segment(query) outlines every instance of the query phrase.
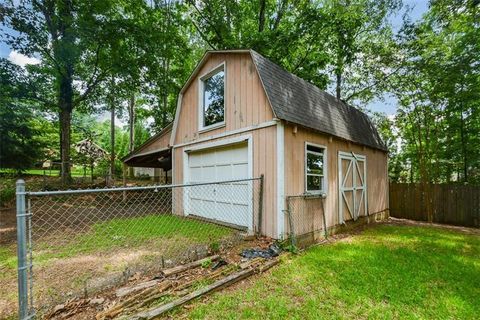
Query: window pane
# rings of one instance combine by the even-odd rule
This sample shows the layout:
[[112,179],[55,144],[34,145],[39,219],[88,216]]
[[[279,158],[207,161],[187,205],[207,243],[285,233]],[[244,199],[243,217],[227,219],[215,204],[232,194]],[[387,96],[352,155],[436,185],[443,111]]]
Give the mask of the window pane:
[[224,71],[222,70],[204,81],[204,126],[207,126],[224,121]]
[[312,174],[318,174],[323,175],[323,155],[319,155],[310,153],[307,153],[307,173]]
[[313,176],[307,175],[307,191],[318,191],[322,189],[323,179],[323,177],[317,176]]
[[313,151],[319,153],[323,153],[323,148],[312,145],[307,144],[309,145],[307,145],[307,150],[309,151]]

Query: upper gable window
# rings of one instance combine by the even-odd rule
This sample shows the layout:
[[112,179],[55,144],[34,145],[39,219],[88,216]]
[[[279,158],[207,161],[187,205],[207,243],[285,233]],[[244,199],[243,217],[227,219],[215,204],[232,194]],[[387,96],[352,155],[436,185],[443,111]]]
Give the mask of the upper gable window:
[[201,90],[201,128],[215,127],[224,124],[225,118],[225,101],[224,96],[225,80],[224,63],[206,75],[200,78]]

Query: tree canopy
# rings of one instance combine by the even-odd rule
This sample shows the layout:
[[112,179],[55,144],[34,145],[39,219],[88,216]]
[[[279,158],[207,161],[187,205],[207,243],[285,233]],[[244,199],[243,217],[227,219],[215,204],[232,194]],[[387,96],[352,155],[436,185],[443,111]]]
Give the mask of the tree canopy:
[[[2,142],[2,154],[22,154],[22,148],[36,150],[24,157],[22,166],[3,157],[0,166],[24,168],[43,158],[46,151],[61,161],[64,182],[69,180],[74,144],[81,140],[90,139],[109,152],[111,172],[119,165],[119,159],[173,120],[178,92],[206,49],[254,49],[291,72],[330,92],[338,98],[367,112],[369,103],[390,95],[398,102],[395,116],[369,112],[390,150],[390,176],[393,181],[480,183],[480,67],[479,0],[431,0],[426,13],[417,20],[410,19],[409,8],[400,0],[240,0],[178,1],[174,0],[132,1],[105,0],[99,1],[45,0],[14,1],[8,0],[0,4],[1,40],[18,53],[38,59],[40,63],[23,68],[1,59],[1,95],[2,128],[9,137]],[[402,27],[392,26],[392,17],[404,14]],[[110,121],[99,120],[106,112],[111,113]],[[121,128],[114,120],[120,118],[125,125]]]

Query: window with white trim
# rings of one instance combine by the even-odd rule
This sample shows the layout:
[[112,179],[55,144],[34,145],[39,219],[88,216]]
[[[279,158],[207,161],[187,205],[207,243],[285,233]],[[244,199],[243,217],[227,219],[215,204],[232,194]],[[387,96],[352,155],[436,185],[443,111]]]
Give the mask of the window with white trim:
[[326,158],[325,156],[326,152],[326,148],[310,144],[306,144],[305,153],[305,188],[307,193],[326,193],[326,183],[325,179],[326,167]]
[[215,127],[224,123],[225,119],[225,101],[224,97],[225,77],[224,66],[223,64],[200,79],[201,81],[201,108],[202,112],[201,119],[201,128]]

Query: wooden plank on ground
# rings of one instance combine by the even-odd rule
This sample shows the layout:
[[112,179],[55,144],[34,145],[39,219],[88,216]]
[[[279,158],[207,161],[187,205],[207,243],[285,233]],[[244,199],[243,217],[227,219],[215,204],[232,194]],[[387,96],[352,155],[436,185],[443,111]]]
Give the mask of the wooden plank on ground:
[[241,280],[255,273],[255,269],[248,269],[233,274],[222,279],[217,281],[214,283],[205,287],[195,291],[185,296],[156,308],[143,312],[136,314],[129,319],[152,319],[157,317],[171,310],[176,307],[188,302],[202,295],[232,284]]
[[117,297],[123,297],[132,293],[149,288],[154,286],[160,283],[161,280],[150,280],[152,281],[148,281],[137,284],[133,286],[124,287],[117,289],[115,293]]
[[214,261],[218,259],[219,259],[219,255],[213,255],[215,256],[208,257],[198,260],[182,265],[167,269],[163,270],[162,269],[162,274],[166,277],[176,274],[180,273],[189,269],[194,268],[200,266],[204,263],[206,263],[209,261]]

